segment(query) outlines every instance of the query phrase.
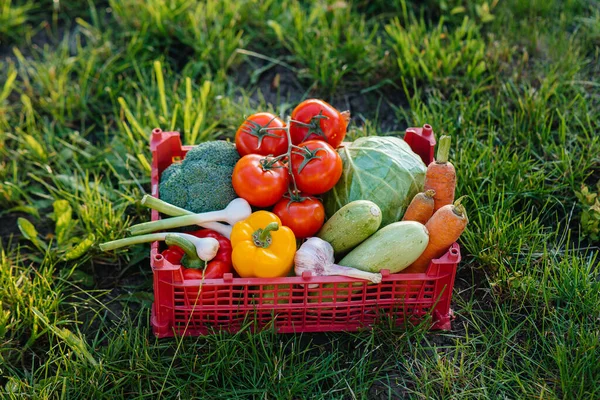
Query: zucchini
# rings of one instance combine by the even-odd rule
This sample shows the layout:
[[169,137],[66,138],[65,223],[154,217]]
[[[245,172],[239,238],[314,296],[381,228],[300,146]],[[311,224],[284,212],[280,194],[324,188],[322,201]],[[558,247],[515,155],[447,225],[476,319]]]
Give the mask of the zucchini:
[[338,264],[371,272],[379,272],[385,268],[392,273],[400,272],[411,264],[423,253],[429,242],[429,234],[425,226],[415,221],[404,221],[390,224],[378,231],[345,256]]
[[350,250],[362,242],[377,231],[382,221],[382,213],[379,207],[374,202],[366,200],[358,200],[349,203],[341,208],[331,218],[330,217],[317,234],[318,237],[330,243],[334,250],[334,254],[337,256]]

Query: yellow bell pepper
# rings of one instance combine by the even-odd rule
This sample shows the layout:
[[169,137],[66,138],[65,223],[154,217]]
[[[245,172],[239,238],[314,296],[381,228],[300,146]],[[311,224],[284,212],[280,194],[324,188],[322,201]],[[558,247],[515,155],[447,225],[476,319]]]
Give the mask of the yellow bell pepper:
[[288,275],[292,267],[296,248],[296,240],[294,234],[290,228],[283,226],[279,217],[268,211],[258,211],[253,213],[246,219],[237,223],[233,227],[230,240],[233,249],[232,256],[232,263],[237,273],[242,277],[257,277],[264,278],[283,277]]

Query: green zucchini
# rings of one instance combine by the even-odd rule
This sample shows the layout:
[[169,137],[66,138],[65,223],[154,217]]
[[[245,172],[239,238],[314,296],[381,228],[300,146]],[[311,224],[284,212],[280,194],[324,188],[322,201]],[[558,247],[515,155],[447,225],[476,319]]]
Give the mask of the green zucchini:
[[373,202],[366,200],[358,200],[349,203],[341,208],[331,218],[330,217],[317,234],[318,237],[330,243],[334,250],[334,254],[337,256],[350,250],[362,242],[378,230],[382,220],[382,214],[380,208]]
[[415,221],[404,221],[390,224],[384,227],[355,248],[340,261],[339,265],[351,267],[370,272],[379,272],[385,268],[392,273],[400,272],[411,264],[423,253],[429,242],[429,234],[425,226]]

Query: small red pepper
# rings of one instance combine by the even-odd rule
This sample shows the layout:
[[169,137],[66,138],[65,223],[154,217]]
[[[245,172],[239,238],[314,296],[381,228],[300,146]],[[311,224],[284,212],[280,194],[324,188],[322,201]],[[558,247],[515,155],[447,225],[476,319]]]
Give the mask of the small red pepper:
[[162,255],[169,263],[174,264],[179,264],[184,254],[183,250],[176,246],[171,246],[165,250],[161,253]]
[[[202,238],[209,237],[216,239],[219,243],[219,249],[215,257],[207,265],[205,270],[194,268],[188,268],[182,267],[182,270],[184,279],[211,279],[222,278],[224,274],[232,272],[232,266],[231,257],[232,249],[230,241],[222,235],[214,231],[207,229],[202,229],[189,234]],[[161,253],[166,260],[173,264],[180,264],[185,253],[180,247],[172,245]]]

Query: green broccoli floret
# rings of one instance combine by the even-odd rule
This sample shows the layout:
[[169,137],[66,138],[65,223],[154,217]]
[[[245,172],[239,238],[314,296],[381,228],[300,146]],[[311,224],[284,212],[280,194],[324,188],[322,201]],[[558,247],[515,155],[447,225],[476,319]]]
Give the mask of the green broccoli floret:
[[232,185],[231,180],[233,169],[240,157],[234,145],[225,141],[212,141],[203,143],[191,149],[181,163],[173,164],[163,171],[159,188],[159,195],[162,200],[195,213],[219,210],[225,208],[229,202],[237,197]]
[[171,175],[179,173],[181,168],[181,162],[177,162],[172,164],[163,171],[161,175],[161,181],[164,181],[169,180]]
[[233,168],[239,159],[240,158],[234,144],[223,140],[215,141],[204,142],[193,148],[187,153],[183,162],[183,166],[196,161],[202,161],[214,165],[227,166]]

